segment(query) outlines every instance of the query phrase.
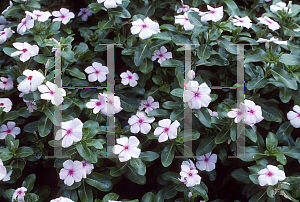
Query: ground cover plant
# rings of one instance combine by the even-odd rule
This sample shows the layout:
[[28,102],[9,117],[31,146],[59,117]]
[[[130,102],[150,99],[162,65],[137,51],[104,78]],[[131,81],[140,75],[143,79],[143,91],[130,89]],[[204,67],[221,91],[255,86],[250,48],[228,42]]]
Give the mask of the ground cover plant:
[[262,202],[299,201],[300,197],[300,85],[300,14],[300,5],[298,1],[260,0],[186,0],[182,1],[144,0],[2,0],[0,7],[0,129],[0,201],[93,202],[124,201],[159,202],[184,201],[239,201]]

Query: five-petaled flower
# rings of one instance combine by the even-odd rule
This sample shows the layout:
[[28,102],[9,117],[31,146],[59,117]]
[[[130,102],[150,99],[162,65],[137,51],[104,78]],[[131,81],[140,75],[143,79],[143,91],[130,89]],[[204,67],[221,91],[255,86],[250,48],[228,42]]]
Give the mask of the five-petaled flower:
[[16,42],[12,44],[15,48],[19,50],[20,51],[13,52],[11,55],[11,57],[18,56],[16,55],[21,55],[20,58],[20,59],[23,63],[30,59],[32,57],[36,55],[38,55],[39,49],[40,48],[36,45],[32,45],[32,46],[26,42],[22,43],[18,42]]
[[126,137],[124,137],[116,139],[117,145],[114,146],[112,150],[114,154],[119,154],[119,159],[122,163],[123,162],[130,160],[132,158],[138,158],[141,152],[141,151],[138,147],[139,143],[140,143],[138,139],[134,136],[130,136],[129,139]]
[[60,11],[53,11],[52,14],[54,17],[58,17],[52,20],[55,21],[60,21],[64,24],[67,24],[71,19],[75,17],[75,14],[73,12],[69,12],[69,9],[63,8],[61,8]]
[[49,19],[50,15],[51,16],[53,15],[48,11],[45,12],[37,10],[34,10],[32,13],[28,11],[25,11],[25,13],[29,15],[34,19],[32,20],[37,20],[41,22],[44,22]]
[[262,43],[266,43],[265,45],[267,49],[269,46],[269,44],[270,42],[278,44],[287,45],[287,41],[279,41],[279,39],[277,38],[272,37],[270,40],[262,38],[259,38],[257,41],[257,42]]
[[261,108],[259,105],[255,105],[255,103],[253,101],[249,100],[245,100],[246,112],[245,116],[244,123],[251,126],[263,120]]
[[81,16],[81,20],[83,21],[87,21],[89,15],[90,17],[92,15],[92,11],[91,10],[87,10],[87,8],[80,8],[80,12],[79,12],[78,16]]
[[210,115],[213,116],[217,117],[219,120],[218,113],[219,112],[213,111],[211,109],[207,109]]
[[293,108],[294,111],[290,111],[287,113],[287,117],[289,121],[290,120],[291,125],[296,128],[300,128],[300,107],[297,105],[296,104]]
[[131,73],[128,69],[127,72],[124,72],[120,74],[121,79],[122,77],[121,83],[124,85],[128,85],[128,83],[131,87],[135,87],[137,85],[137,81],[139,78],[137,74],[135,73]]
[[7,172],[6,168],[3,164],[2,159],[0,159],[0,181],[4,179],[7,174]]
[[195,185],[200,184],[201,178],[197,173],[198,173],[198,170],[194,169],[195,168],[190,166],[192,166],[190,162],[192,161],[183,161],[181,166],[181,170],[180,174],[181,178],[180,179],[178,178],[181,182],[185,182],[183,183],[188,187],[193,187]]
[[177,130],[180,125],[180,124],[176,119],[171,125],[171,120],[169,119],[163,119],[158,122],[159,127],[156,128],[154,132],[154,135],[159,137],[158,141],[161,142],[167,141],[169,139],[175,139],[177,136]]
[[146,109],[145,111],[147,114],[154,109],[160,108],[159,107],[159,102],[154,102],[154,100],[152,96],[148,96],[147,100],[142,100],[142,104],[143,105],[139,106],[139,111],[142,111],[145,107]]
[[170,59],[171,57],[172,59],[172,54],[171,52],[167,52],[167,49],[163,46],[159,49],[161,50],[155,50],[154,52],[154,56],[152,56],[152,61],[157,60],[155,59],[159,58],[158,60],[158,64],[159,62],[160,64],[166,60]]
[[38,90],[42,93],[41,95],[41,99],[47,100],[51,100],[51,102],[52,104],[57,106],[61,104],[63,101],[64,100],[63,97],[66,96],[66,91],[62,88],[58,88],[57,85],[48,81],[47,80],[46,85],[42,85],[38,86]]
[[235,118],[234,121],[235,123],[239,123],[241,120],[245,118],[246,108],[246,106],[245,105],[241,103],[240,105],[240,109],[232,109],[232,111],[229,111],[227,114],[227,116],[231,118]]
[[10,111],[12,107],[12,103],[10,99],[8,98],[0,98],[0,109],[2,106],[4,112],[9,112]]
[[106,104],[106,97],[99,94],[98,97],[98,99],[90,99],[90,102],[87,102],[86,107],[89,108],[94,108],[93,111],[94,115],[95,114],[99,113],[100,109],[101,111],[102,109],[107,107]]
[[27,191],[27,188],[23,187],[19,187],[21,188],[16,189],[14,193],[13,192],[12,201],[13,202],[15,201],[13,200],[17,200],[19,202],[25,202],[24,198],[26,194],[25,192]]
[[104,6],[107,8],[115,8],[119,5],[116,4],[122,4],[122,0],[97,0],[98,3],[103,3],[104,1]]
[[257,173],[261,176],[258,177],[258,179],[260,186],[271,185],[275,185],[279,182],[277,181],[282,181],[286,178],[285,173],[284,171],[280,170],[275,166],[271,165],[267,165],[267,168],[261,170]]
[[74,202],[74,201],[68,198],[64,197],[61,196],[61,197],[54,199],[53,199],[49,202]]
[[273,13],[277,13],[277,11],[283,11],[287,12],[288,10],[288,14],[291,14],[292,12],[293,11],[286,6],[286,3],[283,2],[279,2],[274,5],[272,5],[271,4],[270,9]]
[[1,80],[0,85],[0,89],[5,90],[9,90],[13,89],[13,81],[10,77],[6,78],[4,77],[0,77]]
[[150,37],[154,34],[158,33],[160,31],[159,26],[159,24],[153,21],[148,17],[144,19],[144,21],[140,19],[136,20],[137,21],[132,22],[131,33],[134,34],[138,34],[139,32],[139,37],[142,39],[146,39]]
[[199,85],[197,81],[189,81],[186,85],[186,89],[183,93],[183,100],[184,102],[188,102],[189,107],[192,109],[199,109],[202,107],[207,107],[211,101],[211,97],[209,95],[211,91],[211,90],[207,85],[206,83],[202,83],[199,87]]
[[82,170],[83,178],[86,178],[86,175],[90,174],[93,169],[94,169],[94,165],[90,163],[89,163],[84,160],[85,161],[81,161],[82,165]]
[[140,133],[147,134],[151,130],[151,126],[150,123],[153,123],[155,119],[154,117],[149,117],[144,113],[146,112],[138,111],[137,111],[136,115],[132,115],[129,119],[128,122],[131,126],[130,128],[131,132],[136,134],[137,133],[140,131],[142,132]]
[[17,32],[21,35],[24,35],[25,31],[30,29],[34,27],[34,21],[31,17],[30,15],[26,14],[26,17],[22,19],[21,23],[19,24],[17,28]]
[[81,140],[82,138],[82,131],[83,123],[77,118],[74,119],[70,121],[64,122],[61,123],[61,128],[63,129],[58,130],[56,134],[55,140],[59,140],[62,138],[63,138],[62,143],[62,147],[65,148],[66,148],[72,145],[74,143],[72,142],[77,142]]
[[33,92],[38,89],[38,86],[42,84],[45,78],[41,73],[36,70],[28,70],[28,69],[23,71],[23,75],[27,76],[17,87],[19,91],[26,94],[30,92]]
[[123,108],[121,106],[120,98],[118,96],[114,96],[114,94],[112,92],[108,91],[104,91],[103,94],[101,92],[100,95],[105,97],[106,99],[106,105],[101,111],[102,113],[108,116],[111,116],[115,114],[120,112]]
[[199,14],[201,17],[201,21],[205,22],[210,21],[216,22],[222,19],[223,17],[223,6],[222,6],[218,8],[214,8],[208,5],[207,4],[207,9],[210,11],[206,12],[199,12]]
[[12,28],[5,28],[4,31],[0,31],[0,44],[3,44],[7,39],[11,37],[13,33],[16,33],[12,30],[10,29]]
[[262,17],[259,17],[258,19],[262,25],[263,24],[264,24],[268,26],[268,28],[274,31],[279,29],[280,27],[280,26],[277,22],[266,16]]
[[185,27],[183,28],[186,30],[192,30],[194,27],[195,26],[191,24],[188,17],[188,12],[187,12],[182,15],[175,16],[175,24],[179,24]]
[[102,64],[97,62],[93,62],[92,65],[93,66],[88,66],[85,70],[86,73],[89,74],[88,79],[91,82],[93,82],[97,80],[100,82],[104,82],[106,79],[106,74],[110,73],[107,67],[102,65]]
[[74,162],[71,160],[67,160],[63,163],[63,167],[65,167],[61,169],[59,174],[60,178],[60,179],[64,180],[64,183],[69,186],[73,185],[74,181],[76,182],[80,182],[83,177],[83,167],[81,162],[76,160]]
[[197,161],[196,166],[199,170],[204,171],[204,170],[208,172],[209,172],[215,169],[215,164],[217,161],[217,155],[215,154],[211,154],[211,152],[210,152],[206,154],[197,158]]
[[21,131],[19,127],[15,127],[16,125],[16,123],[12,121],[8,121],[6,126],[5,124],[1,125],[0,130],[0,139],[3,139],[4,140],[8,134],[12,135],[15,139],[16,135],[20,134]]
[[239,16],[235,15],[233,19],[231,20],[234,25],[237,26],[246,27],[248,29],[252,26],[251,19],[247,16],[240,18]]
[[186,12],[191,8],[189,6],[182,3],[182,7],[177,9],[177,13]]

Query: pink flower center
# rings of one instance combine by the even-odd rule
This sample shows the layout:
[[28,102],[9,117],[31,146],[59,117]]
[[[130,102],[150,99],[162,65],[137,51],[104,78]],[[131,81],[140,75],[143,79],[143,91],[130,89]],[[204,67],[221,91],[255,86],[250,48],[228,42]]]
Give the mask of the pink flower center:
[[146,104],[146,107],[150,107],[150,104]]
[[168,128],[163,129],[165,130],[166,133],[169,129],[170,128]]
[[38,17],[41,17],[41,15],[39,14],[35,15]]
[[216,12],[214,11],[210,11],[210,14],[214,14]]
[[111,100],[109,100],[108,104],[109,102],[109,104],[113,104]]
[[25,48],[21,50],[23,51],[21,52],[26,53],[27,51],[27,49]]
[[272,24],[272,22],[268,20],[265,20],[270,24]]
[[21,195],[22,193],[21,189],[19,192],[18,190],[18,194]]
[[205,158],[204,161],[207,162],[210,160],[207,158]]
[[189,173],[189,176],[193,176],[193,174],[191,173]]
[[146,28],[147,26],[148,25],[144,24],[143,23],[142,28]]
[[8,134],[12,133],[11,132],[11,130],[9,129],[5,132]]
[[97,101],[96,106],[100,106],[101,104],[102,103],[98,102]]
[[268,178],[269,177],[273,176],[273,173],[269,171],[267,174]]
[[68,136],[70,133],[71,135],[71,130],[70,129],[68,130],[67,131]]
[[52,95],[54,94],[54,91],[51,90],[49,93]]
[[26,25],[27,22],[25,21],[24,20],[23,25]]
[[5,82],[4,80],[3,84],[7,84],[6,80]]
[[74,172],[74,170],[72,169],[69,170],[69,175],[72,175]]
[[97,74],[99,74],[99,71],[97,70],[94,72]]
[[125,146],[124,149],[127,150],[130,148],[127,146]]
[[242,113],[243,112],[239,111],[238,110],[237,115],[242,115]]
[[4,106],[4,103],[0,103],[0,106]]
[[144,122],[143,121],[142,119],[138,119],[140,120],[138,121],[140,124]]
[[4,35],[5,33],[6,32],[2,32],[1,35]]
[[185,21],[189,21],[189,19],[187,18],[185,18]]
[[32,78],[32,76],[30,76],[29,75],[28,80],[31,80]]
[[182,8],[184,9],[188,7],[184,5]]
[[251,109],[250,112],[252,114],[254,114],[254,110]]
[[86,11],[84,11],[83,14],[86,14]]
[[199,97],[200,95],[200,93],[195,93],[194,95],[195,97]]
[[65,18],[65,15],[61,15],[61,18]]
[[243,20],[239,20],[239,22],[243,23],[244,21]]
[[300,117],[300,113],[299,112],[298,117]]
[[132,79],[132,76],[128,76],[128,79]]
[[83,164],[83,166],[84,168],[87,164],[85,162],[81,164]]
[[163,54],[159,54],[159,57],[163,57]]
[[193,170],[192,166],[191,168],[190,166],[190,170]]

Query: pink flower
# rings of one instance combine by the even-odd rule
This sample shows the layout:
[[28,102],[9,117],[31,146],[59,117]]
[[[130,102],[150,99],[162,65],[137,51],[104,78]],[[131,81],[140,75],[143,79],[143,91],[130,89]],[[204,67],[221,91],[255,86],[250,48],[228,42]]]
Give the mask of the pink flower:
[[4,15],[13,5],[12,1],[8,2],[11,4],[4,10],[3,10],[1,14]]
[[87,108],[94,108],[93,111],[94,115],[95,114],[99,113],[100,109],[101,111],[102,109],[107,107],[106,104],[106,97],[104,96],[98,95],[98,99],[91,99],[89,100],[91,101],[86,104]]
[[12,22],[6,20],[4,17],[5,16],[0,16],[0,30],[3,30],[5,26],[9,24],[10,23]]
[[223,6],[222,6],[218,8],[214,8],[208,5],[207,4],[207,9],[211,11],[205,12],[200,12],[199,14],[201,17],[201,21],[206,22],[211,20],[215,22],[216,22],[222,19],[223,17]]
[[139,37],[142,39],[146,39],[150,37],[154,34],[158,33],[160,31],[159,26],[159,24],[153,21],[148,17],[144,19],[144,21],[140,19],[136,20],[137,21],[132,22],[131,33],[134,34],[138,34],[139,32]]
[[3,164],[2,159],[0,159],[0,181],[4,179],[7,174],[7,172],[6,168]]
[[289,7],[285,5],[287,4],[283,2],[280,2],[276,3],[276,5],[272,5],[271,4],[270,9],[273,13],[277,13],[277,11],[284,11],[289,13],[287,14],[291,14],[292,12],[292,10],[288,8]]
[[232,22],[235,26],[246,27],[248,29],[252,26],[251,19],[247,16],[241,18],[236,15],[234,17],[236,18],[231,20]]
[[12,28],[5,28],[4,31],[0,31],[0,44],[2,44],[8,39],[12,36],[13,33],[16,33],[12,30],[10,29]]
[[155,50],[154,52],[154,56],[152,57],[152,61],[157,60],[155,59],[159,58],[158,60],[158,64],[159,62],[160,64],[166,60],[167,60],[171,58],[172,58],[172,54],[171,52],[167,52],[167,49],[163,46],[159,49],[161,50]]
[[268,26],[268,28],[274,31],[279,29],[280,27],[280,26],[277,22],[266,16],[262,17],[259,17],[258,19],[262,25],[263,24],[264,24]]
[[159,108],[159,104],[158,102],[154,102],[154,100],[152,96],[148,96],[147,100],[142,100],[143,105],[139,106],[139,111],[142,111],[145,107],[146,109],[145,111],[148,115],[148,113],[154,109],[155,109]]
[[193,70],[189,70],[188,74],[188,78],[191,80],[193,80],[195,77],[195,72]]
[[32,20],[37,20],[41,22],[44,22],[48,20],[51,15],[52,17],[52,15],[49,11],[43,12],[38,10],[34,10],[32,13],[28,11],[25,11],[25,13],[29,15],[34,19]]
[[161,142],[167,141],[169,137],[169,139],[175,139],[177,136],[177,130],[180,125],[180,124],[176,119],[171,125],[171,120],[169,119],[163,119],[158,122],[158,125],[161,127],[157,127],[154,132],[154,135],[159,137],[158,141]]
[[63,137],[62,143],[62,147],[65,148],[66,148],[72,145],[74,143],[72,142],[77,142],[81,140],[82,138],[82,130],[83,124],[78,118],[74,118],[76,119],[70,121],[64,122],[61,123],[61,128],[63,129],[58,130],[56,134],[55,140],[59,140]]
[[199,109],[202,107],[207,107],[211,101],[211,97],[209,95],[211,91],[211,90],[207,85],[206,83],[202,83],[199,87],[199,85],[197,81],[189,81],[187,85],[186,83],[186,89],[188,89],[183,92],[183,100],[184,102],[188,102],[189,107],[192,109]]
[[81,161],[82,165],[82,170],[83,178],[86,178],[86,175],[90,174],[93,169],[94,169],[94,165],[85,161]]
[[196,159],[198,160],[196,164],[196,166],[199,170],[204,171],[205,169],[208,173],[209,172],[215,169],[215,164],[217,161],[217,156],[216,154],[212,154],[210,153],[212,152],[208,153]]
[[183,161],[183,162],[181,166],[181,170],[180,174],[181,178],[179,180],[184,183],[187,187],[193,187],[195,185],[200,184],[201,178],[197,173],[198,173],[198,170],[194,169],[190,169],[192,168],[187,164],[191,164],[190,163],[189,161]]
[[272,37],[270,40],[262,38],[260,38],[256,41],[260,43],[264,43],[265,41],[267,47],[270,45],[267,45],[269,42],[274,42],[272,43],[287,45],[287,41],[279,41],[279,39]]
[[12,202],[14,202],[14,200],[17,200],[19,202],[25,202],[24,200],[25,194],[26,196],[25,192],[27,191],[27,188],[23,187],[16,189],[12,197]]
[[102,65],[102,64],[97,62],[93,62],[92,65],[93,66],[88,66],[85,70],[85,72],[89,74],[88,79],[91,82],[93,82],[97,80],[100,82],[104,82],[106,79],[106,74],[110,73],[107,67]]
[[78,16],[81,16],[81,20],[83,21],[87,21],[89,15],[90,17],[92,14],[91,10],[87,10],[87,8],[80,8],[80,12],[79,12]]
[[130,160],[132,158],[138,158],[140,154],[141,150],[138,148],[137,148],[140,142],[139,141],[135,136],[130,136],[129,139],[127,137],[123,137],[116,140],[116,141],[118,145],[115,145],[112,150],[114,154],[119,154],[119,159],[122,163],[123,162]]
[[188,12],[187,12],[182,15],[175,16],[175,24],[179,24],[185,27],[183,28],[186,30],[192,30],[194,27],[195,26],[191,24],[188,17]]
[[20,58],[20,59],[23,63],[30,59],[32,57],[36,55],[38,55],[39,49],[40,48],[36,45],[31,46],[31,45],[26,42],[22,43],[18,42],[14,43],[13,44],[13,45],[15,48],[19,50],[20,51],[13,52],[11,55],[11,57],[18,56],[16,55],[21,55]]
[[111,92],[104,91],[103,94],[101,92],[100,95],[105,97],[106,99],[106,107],[102,108],[101,112],[106,115],[109,116],[113,116],[115,114],[120,112],[123,108],[121,106],[120,98],[117,96],[113,96],[115,95]]
[[187,5],[183,4],[182,3],[182,7],[180,8],[178,8],[177,13],[186,12],[191,8]]
[[74,201],[68,198],[64,197],[61,196],[61,197],[51,200],[50,202],[74,202]]
[[100,3],[104,2],[104,6],[107,8],[116,8],[117,6],[117,4],[122,4],[122,0],[97,0],[98,3]]
[[0,89],[5,90],[9,90],[13,89],[13,82],[11,78],[10,77],[6,78],[4,77],[0,77],[0,78],[2,82],[0,82]]
[[272,186],[277,184],[279,182],[277,181],[282,181],[286,178],[285,173],[284,171],[280,170],[275,166],[271,165],[267,165],[267,168],[261,170],[257,173],[261,176],[258,177],[258,179],[260,186],[264,186],[268,184],[268,185],[272,185]]
[[253,101],[249,100],[245,100],[246,112],[245,119],[244,123],[251,126],[254,124],[259,122],[263,120],[261,108],[260,106],[256,105],[255,104]]
[[190,170],[196,170],[196,168],[193,162],[193,160],[192,162],[189,158],[188,161],[184,161],[183,160],[182,165],[184,165],[188,166]]
[[206,109],[208,110],[210,115],[213,116],[217,117],[219,120],[218,113],[218,112],[210,110],[211,109]]
[[69,12],[69,9],[63,8],[61,8],[60,11],[53,11],[52,14],[54,17],[58,17],[52,20],[55,21],[60,21],[64,24],[67,24],[71,19],[75,17],[75,14],[73,12]]
[[0,130],[0,139],[3,139],[3,141],[8,134],[9,134],[13,136],[15,139],[16,135],[20,134],[21,131],[19,127],[15,127],[16,125],[16,123],[12,121],[8,121],[6,126],[5,124],[1,125]]
[[122,74],[120,76],[122,79],[121,83],[124,85],[128,85],[128,83],[131,87],[135,87],[137,85],[137,81],[139,78],[137,74],[135,73],[132,74],[128,69],[127,72],[120,73]]
[[10,111],[12,107],[12,103],[10,99],[8,98],[0,98],[0,109],[2,106],[4,112],[9,112]]
[[30,113],[33,112],[33,111],[38,109],[36,104],[35,101],[31,101],[28,105],[28,110]]
[[26,15],[26,17],[22,19],[21,23],[19,24],[17,28],[17,32],[21,35],[24,35],[25,31],[30,29],[34,27],[34,21],[31,17],[30,15]]
[[128,123],[131,125],[131,129],[130,127],[131,132],[136,134],[137,133],[140,131],[142,132],[140,133],[147,134],[151,130],[151,126],[150,123],[153,123],[155,119],[154,117],[149,117],[144,113],[146,112],[137,111],[137,114],[135,115],[133,115],[129,118]]
[[[61,104],[63,101],[64,100],[63,97],[66,96],[66,91],[62,88],[58,88],[57,85],[48,81],[47,80],[46,85],[42,85],[38,86],[38,90],[42,93],[41,95],[41,99],[47,100],[51,100],[51,102],[52,104],[57,106]],[[59,92],[60,91],[62,92]]]
[[41,73],[36,70],[28,70],[28,69],[23,71],[23,75],[28,76],[17,86],[18,90],[26,94],[30,92],[33,92],[38,89],[38,86],[42,84],[45,78]]
[[296,128],[300,128],[300,107],[297,105],[296,104],[293,108],[294,111],[290,111],[287,113],[287,117],[289,121],[290,120],[291,125]]
[[65,167],[61,169],[59,174],[60,178],[60,179],[64,180],[64,183],[69,186],[73,185],[74,181],[76,182],[80,182],[83,176],[82,163],[79,161],[75,160],[74,162],[71,160],[67,160],[63,163],[63,167]]
[[234,122],[237,123],[241,121],[243,119],[244,119],[246,111],[246,106],[243,104],[241,104],[240,107],[240,109],[231,109],[233,110],[227,113],[228,117],[233,118],[235,118]]

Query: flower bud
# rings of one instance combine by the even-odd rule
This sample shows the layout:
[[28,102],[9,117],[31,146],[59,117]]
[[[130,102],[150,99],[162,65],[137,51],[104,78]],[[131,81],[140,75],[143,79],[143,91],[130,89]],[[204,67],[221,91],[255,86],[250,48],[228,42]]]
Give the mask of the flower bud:
[[191,81],[192,80],[195,78],[195,72],[192,70],[191,69],[188,73],[188,77]]

